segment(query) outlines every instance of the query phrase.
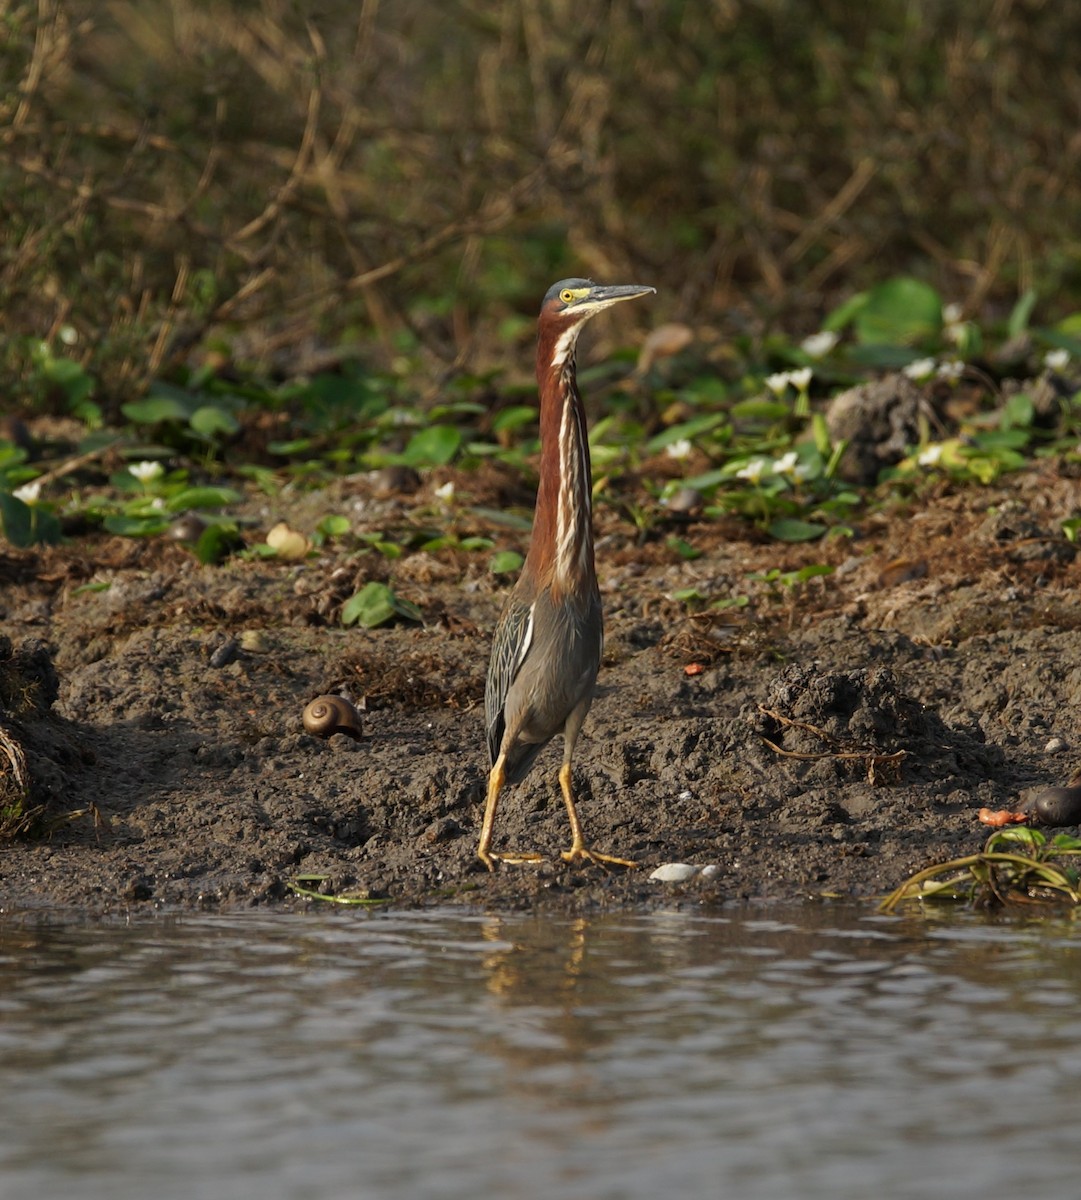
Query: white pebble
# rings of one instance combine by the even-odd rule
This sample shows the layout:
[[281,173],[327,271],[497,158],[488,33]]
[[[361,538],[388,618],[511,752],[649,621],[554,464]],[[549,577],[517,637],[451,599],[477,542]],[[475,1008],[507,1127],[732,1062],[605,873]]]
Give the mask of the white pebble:
[[693,793],[689,790],[684,790],[679,793],[677,798],[681,801],[688,801],[693,799]]
[[667,863],[660,866],[653,871],[649,878],[656,881],[677,883],[685,882],[698,875],[699,867],[690,864],[680,863]]
[[1048,740],[1044,748],[1045,752],[1052,753],[1058,752],[1067,749],[1067,742],[1062,738],[1058,736],[1054,736]]
[[700,868],[699,875],[701,879],[711,879],[720,874],[720,867],[715,864],[709,864]]

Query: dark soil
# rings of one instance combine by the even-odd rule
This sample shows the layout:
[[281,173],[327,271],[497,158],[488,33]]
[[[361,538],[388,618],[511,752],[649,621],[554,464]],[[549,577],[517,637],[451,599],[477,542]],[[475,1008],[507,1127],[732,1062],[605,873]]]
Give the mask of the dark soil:
[[[545,862],[485,871],[475,855],[486,782],[481,703],[490,635],[504,594],[482,555],[451,550],[397,558],[324,550],[300,564],[256,559],[203,567],[174,542],[90,538],[42,552],[0,552],[0,679],[0,728],[23,749],[44,834],[0,843],[0,904],[84,907],[303,905],[290,889],[297,876],[322,876],[316,890],[410,904],[457,902],[503,908],[540,904],[566,908],[825,895],[880,896],[918,868],[980,847],[988,831],[975,818],[979,807],[1015,808],[1023,791],[1065,781],[1077,766],[1081,707],[1081,568],[1059,525],[1077,511],[1077,481],[1052,462],[986,490],[940,491],[863,520],[853,539],[793,547],[762,540],[750,525],[673,517],[645,539],[607,507],[598,513],[598,566],[606,608],[606,651],[599,692],[574,762],[583,824],[596,849],[639,861],[633,871],[561,863],[568,832],[557,785],[558,747],[546,749],[530,777],[505,797],[495,846],[543,852]],[[257,542],[279,518],[307,531],[327,512],[347,512],[362,531],[441,521],[459,533],[494,530],[474,509],[499,508],[520,484],[492,475],[457,477],[453,511],[442,511],[432,489],[452,476],[443,471],[412,496],[381,498],[369,477],[347,480],[328,491],[252,502],[247,512]],[[343,631],[340,604],[368,578],[387,578],[424,612],[426,624]],[[319,693],[345,693],[361,708],[365,737],[317,739],[302,730],[302,708]],[[829,561],[837,570],[793,589],[748,581],[748,573]],[[654,866],[671,861],[716,865],[720,871],[682,886],[649,881]],[[669,596],[690,586],[712,599],[749,595],[748,606],[693,614]],[[665,544],[674,532],[706,553],[687,562]],[[502,531],[497,544],[521,547],[525,536]]]

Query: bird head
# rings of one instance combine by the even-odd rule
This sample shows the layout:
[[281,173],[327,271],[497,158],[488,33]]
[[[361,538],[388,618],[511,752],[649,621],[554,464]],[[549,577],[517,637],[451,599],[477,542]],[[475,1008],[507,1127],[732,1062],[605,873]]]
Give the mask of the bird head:
[[566,362],[573,354],[579,332],[586,322],[598,313],[620,302],[656,292],[655,288],[643,285],[600,285],[584,279],[571,278],[558,281],[547,292],[542,303],[539,324],[541,342],[551,344],[550,366],[556,367]]

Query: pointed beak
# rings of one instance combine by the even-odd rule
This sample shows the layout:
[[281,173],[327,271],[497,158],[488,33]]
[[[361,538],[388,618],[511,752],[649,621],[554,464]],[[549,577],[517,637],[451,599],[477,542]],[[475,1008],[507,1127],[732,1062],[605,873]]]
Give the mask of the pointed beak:
[[590,294],[581,303],[585,306],[600,309],[622,301],[636,298],[644,295],[656,293],[656,289],[650,286],[633,284],[634,285],[599,285],[592,288]]

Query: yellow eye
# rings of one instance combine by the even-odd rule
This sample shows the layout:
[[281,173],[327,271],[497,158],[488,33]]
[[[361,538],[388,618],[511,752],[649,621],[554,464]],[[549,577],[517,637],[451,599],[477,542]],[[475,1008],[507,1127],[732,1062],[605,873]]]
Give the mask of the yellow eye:
[[561,301],[565,304],[569,304],[573,301],[575,294],[572,290],[568,289],[561,290],[560,297]]

